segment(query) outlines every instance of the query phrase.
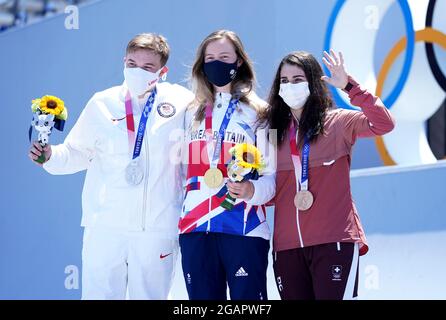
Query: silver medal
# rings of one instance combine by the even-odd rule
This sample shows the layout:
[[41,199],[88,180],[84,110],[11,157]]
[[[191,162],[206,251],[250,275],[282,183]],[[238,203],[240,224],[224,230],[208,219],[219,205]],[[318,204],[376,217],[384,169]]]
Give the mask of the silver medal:
[[138,185],[142,182],[144,175],[143,169],[139,162],[135,161],[133,161],[129,163],[129,164],[126,168],[126,180],[129,185],[134,185],[134,186]]

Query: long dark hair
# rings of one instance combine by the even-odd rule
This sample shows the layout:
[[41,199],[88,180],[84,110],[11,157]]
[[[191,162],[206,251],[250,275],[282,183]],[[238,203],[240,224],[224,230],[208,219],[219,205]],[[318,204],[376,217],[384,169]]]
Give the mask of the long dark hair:
[[289,107],[279,95],[281,70],[284,64],[295,65],[303,69],[309,85],[310,95],[304,106],[299,124],[299,138],[298,145],[302,146],[304,134],[310,134],[310,142],[316,140],[320,134],[324,133],[324,123],[327,110],[333,107],[333,102],[325,82],[320,78],[324,75],[321,66],[312,54],[302,51],[296,51],[289,54],[282,59],[276,73],[268,98],[268,108],[259,120],[262,125],[268,125],[270,129],[277,129],[277,142],[279,146],[286,140],[286,134],[292,119],[292,115]]

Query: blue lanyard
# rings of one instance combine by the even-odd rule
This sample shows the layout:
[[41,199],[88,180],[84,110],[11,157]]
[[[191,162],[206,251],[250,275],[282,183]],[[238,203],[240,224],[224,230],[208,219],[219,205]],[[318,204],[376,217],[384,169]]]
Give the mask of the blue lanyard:
[[309,159],[310,149],[309,136],[305,134],[304,140],[304,144],[302,150],[302,170],[301,181],[301,185],[305,185],[305,190],[308,190],[308,175]]
[[[227,128],[231,118],[235,110],[239,100],[237,99],[233,99],[228,106],[222,122],[220,127],[212,159],[212,164],[217,163],[219,159],[223,143],[225,132]],[[206,121],[207,126],[210,126],[210,128],[206,128],[206,131],[210,129],[212,132],[212,112],[209,105],[208,106],[206,119],[207,117],[208,121]]]
[[137,135],[135,142],[133,154],[133,160],[140,156],[142,144],[144,138],[147,121],[153,107],[157,91],[156,87],[155,87],[149,97],[142,112],[138,128]]

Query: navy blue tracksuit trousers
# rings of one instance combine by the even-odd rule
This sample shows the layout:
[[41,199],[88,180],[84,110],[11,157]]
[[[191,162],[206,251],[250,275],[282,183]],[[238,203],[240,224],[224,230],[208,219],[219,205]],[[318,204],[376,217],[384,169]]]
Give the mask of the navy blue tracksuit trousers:
[[182,257],[182,267],[188,293],[190,300],[227,300],[227,285],[229,289],[229,293],[232,300],[267,300],[266,276],[268,261],[268,254],[270,246],[269,241],[259,237],[252,237],[209,232],[194,232],[180,235],[179,240]]

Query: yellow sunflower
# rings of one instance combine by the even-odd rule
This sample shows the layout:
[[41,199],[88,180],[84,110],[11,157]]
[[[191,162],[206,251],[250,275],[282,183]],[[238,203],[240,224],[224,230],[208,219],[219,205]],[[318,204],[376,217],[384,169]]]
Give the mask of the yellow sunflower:
[[40,99],[40,103],[39,107],[42,112],[42,113],[55,115],[57,117],[61,116],[64,112],[65,110],[64,103],[65,102],[60,99],[54,96],[46,95]]
[[245,143],[241,143],[243,144],[238,144],[234,146],[232,151],[235,158],[239,163],[242,167],[249,168],[259,169],[264,166],[261,153],[254,145]]

